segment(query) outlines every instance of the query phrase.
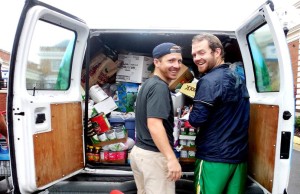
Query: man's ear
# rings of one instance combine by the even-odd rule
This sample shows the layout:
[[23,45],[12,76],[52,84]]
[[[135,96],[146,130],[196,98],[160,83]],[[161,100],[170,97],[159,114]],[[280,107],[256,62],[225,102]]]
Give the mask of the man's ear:
[[154,57],[153,63],[155,67],[159,66],[160,62],[159,59],[155,58]]
[[214,53],[218,55],[216,56],[221,56],[221,49],[220,48],[216,48]]

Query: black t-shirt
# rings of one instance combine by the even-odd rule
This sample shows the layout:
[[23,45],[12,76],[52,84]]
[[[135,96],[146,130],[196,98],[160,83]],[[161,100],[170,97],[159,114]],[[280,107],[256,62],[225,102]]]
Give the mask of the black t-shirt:
[[147,118],[159,118],[163,119],[163,124],[171,146],[173,147],[173,136],[174,118],[172,102],[170,91],[168,87],[167,83],[162,80],[157,76],[152,76],[154,77],[150,78],[143,83],[141,88],[138,94],[136,102],[136,109],[135,113],[136,121],[136,143],[135,145],[143,149],[152,151],[159,152],[159,151],[154,142],[147,126]]

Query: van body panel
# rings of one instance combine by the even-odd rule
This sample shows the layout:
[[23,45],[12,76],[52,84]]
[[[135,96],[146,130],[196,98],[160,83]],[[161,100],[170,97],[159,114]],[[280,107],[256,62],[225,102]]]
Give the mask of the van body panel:
[[[94,165],[85,161],[85,137],[83,122],[83,118],[88,116],[87,110],[82,103],[82,97],[88,97],[88,88],[83,93],[81,86],[82,71],[89,72],[88,67],[89,57],[93,57],[100,51],[112,56],[121,51],[127,51],[146,56],[151,56],[152,49],[158,44],[165,41],[173,41],[180,45],[184,45],[183,49],[184,63],[193,64],[190,49],[192,37],[196,34],[203,32],[209,32],[217,35],[226,46],[227,52],[225,59],[229,62],[242,62],[251,104],[251,114],[249,130],[249,178],[262,188],[265,193],[283,193],[287,187],[290,168],[292,142],[285,134],[293,134],[294,110],[292,75],[288,49],[282,29],[268,3],[263,5],[239,28],[235,31],[209,31],[196,28],[184,28],[176,26],[164,26],[164,23],[137,29],[133,26],[126,27],[126,23],[120,24],[120,28],[106,29],[100,26],[91,30],[80,20],[62,12],[57,9],[32,0],[27,2],[30,6],[27,11],[23,13],[24,23],[19,25],[20,37],[16,37],[13,50],[8,95],[8,123],[12,164],[13,180],[17,193],[30,193],[48,188],[55,184],[54,189],[61,189],[62,180],[71,185],[76,185],[76,181],[69,181],[79,173],[84,175],[86,181],[92,185],[96,185],[95,180],[100,180],[107,175],[112,176],[118,181],[118,176],[133,176],[129,165]],[[192,185],[190,165],[183,165],[183,169],[189,169],[183,174],[190,179],[182,179],[185,185]],[[131,180],[129,190],[134,193],[134,184]],[[67,186],[74,193],[77,187]],[[108,187],[104,191],[109,192],[109,185],[99,181]],[[90,179],[85,173],[94,175]],[[45,69],[52,74],[45,74]],[[85,187],[78,185],[78,189]],[[88,38],[90,43],[87,48]],[[63,49],[59,44],[64,44]],[[51,40],[57,37],[61,39]],[[81,169],[88,167],[85,171]]]
[[[129,1],[112,0],[104,3],[96,0],[90,0],[88,4],[83,0],[79,0],[75,2],[65,1],[61,1],[41,0],[44,2],[52,5],[75,15],[79,17],[85,21],[91,29],[101,29],[105,30],[118,29],[142,29],[147,30],[151,29],[170,30],[189,30],[224,31],[233,31],[259,6],[266,1],[264,0],[257,0],[253,2],[247,1],[242,2],[233,0],[221,1],[217,2],[218,6],[216,6],[216,2],[191,0],[189,3],[177,2],[154,0],[150,1],[144,0],[133,0]],[[215,17],[208,17],[213,13],[218,15]],[[237,17],[232,18],[232,13],[234,13]],[[238,9],[239,7],[243,7],[243,9]],[[162,8],[167,8],[163,10]],[[201,21],[199,25],[199,20]]]
[[[40,5],[35,5],[33,1],[27,1],[24,8],[18,28],[21,32],[19,37],[15,39],[10,68],[10,80],[8,92],[8,120],[13,121],[8,126],[11,149],[12,174],[15,190],[24,193],[29,193],[46,188],[58,181],[63,180],[80,172],[84,166],[83,142],[82,100],[79,79],[86,46],[86,41],[88,37],[89,31],[88,27],[82,22],[62,14]],[[68,37],[68,50],[60,50],[59,45],[51,45],[59,42]],[[40,56],[40,49],[49,50],[49,56]],[[61,72],[57,70],[62,65],[66,66],[65,72]],[[60,64],[55,62],[55,58],[61,59],[65,62]],[[55,83],[56,77],[62,80],[60,84]],[[43,85],[43,80],[50,80],[48,85]],[[52,74],[44,74],[49,70]],[[59,40],[52,39],[59,36]],[[51,39],[52,43],[45,43]],[[44,32],[40,29],[48,29]],[[56,49],[51,51],[52,46]],[[74,137],[69,136],[74,133]]]
[[[251,110],[249,137],[249,176],[256,181],[270,193],[283,193],[286,189],[288,184],[290,169],[292,146],[292,140],[289,136],[293,136],[294,130],[295,104],[293,90],[293,77],[290,56],[284,32],[276,14],[271,10],[272,2],[261,6],[250,18],[248,23],[246,23],[237,29],[236,33],[244,61],[247,86],[250,94]],[[289,151],[283,157],[282,146],[286,146]],[[290,115],[287,117],[283,116],[286,114]]]

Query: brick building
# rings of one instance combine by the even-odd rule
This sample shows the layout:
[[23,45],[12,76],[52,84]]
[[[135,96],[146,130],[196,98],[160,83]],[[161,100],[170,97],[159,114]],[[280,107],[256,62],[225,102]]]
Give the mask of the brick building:
[[[294,84],[296,96],[296,112],[300,113],[300,43],[299,45],[300,37],[300,1],[298,0],[292,5],[297,9],[295,9],[293,14],[290,15],[290,19],[291,18],[295,19],[291,21],[287,21],[290,23],[289,30],[287,38],[288,45],[290,52],[292,67],[293,70]],[[299,20],[294,20],[297,19]]]
[[0,81],[4,82],[0,84],[1,85],[0,90],[0,111],[2,111],[6,110],[6,97],[7,93],[6,86],[8,75],[9,64],[10,58],[10,53],[1,49],[0,50],[0,56],[1,78],[5,78],[4,79]]

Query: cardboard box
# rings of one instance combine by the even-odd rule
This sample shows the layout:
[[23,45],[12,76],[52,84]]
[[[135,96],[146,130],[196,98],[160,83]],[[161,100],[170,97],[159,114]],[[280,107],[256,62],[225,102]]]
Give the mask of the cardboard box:
[[113,97],[109,97],[104,100],[94,105],[94,107],[98,113],[104,112],[102,113],[107,114],[118,108],[118,107],[115,102],[112,98]]
[[194,98],[195,94],[196,88],[197,83],[185,83],[185,85],[184,83],[179,91],[180,92],[187,96],[191,98]]
[[183,93],[177,92],[179,93],[172,93],[171,95],[173,106],[174,111],[174,115],[175,115],[177,108],[182,108],[184,105],[185,99],[185,95],[181,94]]
[[176,86],[180,83],[185,82],[183,83],[188,83],[192,81],[194,77],[192,73],[191,72],[188,67],[183,64],[182,64],[181,68],[178,74],[177,79],[171,81],[169,85],[169,89],[171,90],[175,90]]
[[123,61],[123,64],[117,72],[116,77],[116,81],[125,82],[142,83],[147,79],[148,79],[151,72],[151,71],[148,70],[148,68],[153,62],[153,58],[144,56],[132,55],[127,55],[119,54],[118,59],[119,60]]

